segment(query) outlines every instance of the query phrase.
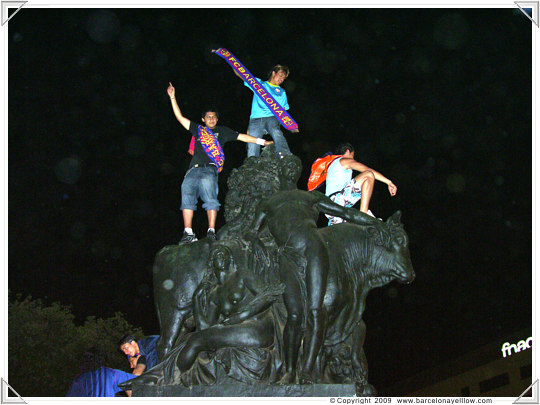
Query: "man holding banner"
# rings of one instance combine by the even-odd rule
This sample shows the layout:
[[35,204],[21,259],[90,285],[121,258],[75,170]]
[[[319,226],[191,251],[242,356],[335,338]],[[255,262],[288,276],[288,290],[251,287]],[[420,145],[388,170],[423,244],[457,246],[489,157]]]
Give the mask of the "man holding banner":
[[[254,92],[252,104],[252,108],[248,130],[249,134],[257,138],[262,138],[265,133],[269,133],[275,143],[277,153],[283,155],[291,155],[287,142],[279,126],[282,125],[291,132],[299,132],[298,125],[287,112],[289,108],[287,97],[285,90],[280,86],[289,75],[289,68],[283,65],[275,65],[269,75],[268,80],[263,82],[261,79],[254,77],[240,61],[225,48],[220,48],[211,51],[224,59],[232,67],[235,74],[244,81],[244,85]],[[260,147],[255,144],[249,144],[247,157],[260,155]]]
[[[276,153],[284,155],[290,155],[291,153],[284,135],[280,127],[280,123],[268,107],[255,93],[252,102],[252,106],[248,130],[249,134],[257,138],[262,138],[265,133],[269,133],[276,145]],[[262,88],[269,94],[287,111],[289,106],[285,90],[280,86],[289,75],[289,70],[287,66],[277,64],[271,71],[268,80],[264,82],[260,78],[255,78]],[[260,147],[255,144],[249,144],[247,156],[260,156]],[[235,74],[241,78],[240,74],[234,70]],[[291,132],[300,132],[297,128]],[[244,82],[244,85],[249,88],[248,84]]]
[[183,116],[175,98],[175,89],[170,82],[167,90],[175,116],[182,126],[192,134],[195,139],[194,152],[187,172],[182,183],[182,202],[181,207],[184,224],[184,232],[179,244],[185,244],[195,242],[197,238],[192,229],[192,222],[199,196],[203,202],[203,208],[207,211],[208,223],[207,237],[216,239],[215,226],[218,210],[220,206],[218,199],[218,173],[222,170],[225,159],[222,146],[227,142],[236,140],[265,146],[274,142],[267,141],[245,134],[238,133],[225,126],[217,126],[218,114],[215,110],[205,110],[202,115],[202,121],[204,125],[198,125]]

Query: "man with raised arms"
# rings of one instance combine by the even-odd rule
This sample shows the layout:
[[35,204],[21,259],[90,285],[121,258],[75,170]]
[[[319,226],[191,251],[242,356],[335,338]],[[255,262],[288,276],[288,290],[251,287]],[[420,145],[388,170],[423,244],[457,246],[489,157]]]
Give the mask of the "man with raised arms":
[[[280,113],[279,107],[274,103],[270,106],[267,105],[254,93],[252,103],[252,107],[248,129],[248,133],[257,138],[262,138],[265,133],[269,134],[275,142],[276,152],[281,155],[290,155],[291,153],[285,137],[281,129],[281,124],[272,111],[271,108],[278,114]],[[270,73],[267,82],[255,77],[256,83],[251,83],[258,89],[257,92],[264,98],[269,98],[275,101],[287,111],[289,108],[286,91],[280,86],[289,75],[289,67],[277,64]],[[260,156],[260,147],[256,144],[249,144],[248,149],[247,156]],[[236,75],[243,79],[239,72],[233,69]],[[244,82],[245,86],[251,89],[248,84]],[[291,132],[300,132],[296,129]]]
[[182,202],[181,207],[184,224],[184,232],[179,244],[185,244],[195,242],[197,238],[192,229],[192,223],[199,196],[203,202],[203,208],[207,211],[208,223],[207,237],[216,239],[215,226],[218,210],[220,206],[218,199],[218,174],[222,169],[225,158],[222,147],[227,142],[237,140],[244,142],[265,146],[274,142],[268,141],[234,131],[224,126],[217,126],[218,114],[215,109],[208,109],[203,112],[202,117],[203,125],[198,125],[183,116],[175,98],[175,89],[170,82],[167,90],[175,116],[182,126],[191,133],[195,139],[194,153],[182,184]]

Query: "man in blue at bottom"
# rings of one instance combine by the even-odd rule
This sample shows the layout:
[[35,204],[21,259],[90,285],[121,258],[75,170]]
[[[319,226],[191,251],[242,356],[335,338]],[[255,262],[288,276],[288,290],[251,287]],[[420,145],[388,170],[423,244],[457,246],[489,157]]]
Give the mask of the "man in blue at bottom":
[[124,391],[118,387],[118,384],[137,377],[137,375],[118,370],[105,367],[100,367],[93,371],[84,372],[76,377],[66,395],[68,397],[115,397],[117,393]]

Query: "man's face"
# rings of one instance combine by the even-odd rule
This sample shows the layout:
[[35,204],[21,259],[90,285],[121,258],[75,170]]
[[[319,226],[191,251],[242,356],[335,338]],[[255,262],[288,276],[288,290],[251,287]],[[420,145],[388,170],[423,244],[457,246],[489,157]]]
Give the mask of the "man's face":
[[278,71],[276,74],[275,70],[273,73],[272,71],[272,77],[270,81],[274,84],[276,85],[280,85],[283,83],[287,76],[285,72],[283,71]]
[[208,128],[212,129],[217,125],[218,119],[218,118],[215,112],[207,112],[202,120]]
[[126,355],[134,357],[139,351],[139,348],[137,342],[133,341],[129,343],[124,343],[124,344],[120,346],[120,350]]

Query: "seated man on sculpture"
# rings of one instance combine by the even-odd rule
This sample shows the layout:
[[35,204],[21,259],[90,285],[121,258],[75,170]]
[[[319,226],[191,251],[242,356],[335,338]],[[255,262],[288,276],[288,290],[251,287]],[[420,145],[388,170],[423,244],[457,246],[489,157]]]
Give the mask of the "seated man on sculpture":
[[[368,209],[374,186],[376,180],[385,183],[388,187],[389,192],[392,197],[396,195],[397,191],[397,187],[394,183],[379,172],[355,160],[355,151],[353,146],[349,143],[340,143],[337,147],[336,153],[343,156],[334,160],[328,168],[326,180],[326,190],[325,194],[334,202],[345,207],[353,207],[360,199],[360,211],[372,216],[375,215]],[[329,219],[329,226],[343,222],[342,218],[336,216],[326,215]],[[360,172],[353,179],[353,171]]]
[[[312,372],[324,338],[325,321],[322,309],[326,288],[329,258],[325,243],[317,231],[317,220],[320,213],[341,217],[352,223],[372,226],[376,229],[381,228],[380,221],[362,212],[335,204],[329,198],[318,192],[299,191],[296,186],[302,167],[299,158],[294,155],[283,157],[280,175],[280,187],[282,191],[265,200],[259,205],[251,229],[255,232],[259,231],[264,220],[279,249],[293,250],[297,257],[305,258],[305,277],[298,260],[290,260],[291,255],[279,256],[279,271],[281,280],[286,286],[283,298],[287,311],[287,321],[283,335],[286,367],[286,372],[281,381],[285,384],[293,383],[296,378],[296,365],[300,346],[303,338],[303,349],[302,373],[299,379],[299,383],[311,383],[316,379]],[[303,324],[305,324],[305,333],[302,337]]]

